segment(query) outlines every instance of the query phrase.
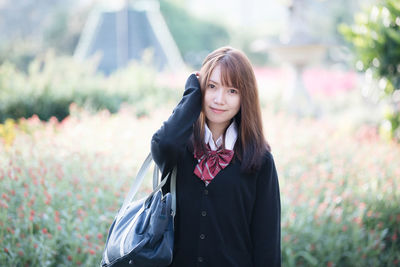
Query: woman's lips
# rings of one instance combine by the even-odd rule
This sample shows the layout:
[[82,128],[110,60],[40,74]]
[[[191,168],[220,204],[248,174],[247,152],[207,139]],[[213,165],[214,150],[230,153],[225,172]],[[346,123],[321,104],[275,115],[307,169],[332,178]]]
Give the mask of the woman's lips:
[[225,110],[216,109],[211,107],[209,108],[215,113],[219,114],[224,112]]

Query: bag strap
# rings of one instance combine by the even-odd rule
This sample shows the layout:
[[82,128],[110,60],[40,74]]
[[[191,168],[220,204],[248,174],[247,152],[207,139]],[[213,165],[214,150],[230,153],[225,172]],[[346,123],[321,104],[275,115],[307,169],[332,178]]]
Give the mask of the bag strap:
[[176,212],[176,184],[177,170],[177,166],[175,166],[172,172],[172,175],[170,183],[170,190],[172,198],[171,211],[171,213],[174,219]]
[[[142,183],[146,173],[153,160],[151,153],[149,153],[137,174],[132,187],[131,188],[124,201],[122,206],[117,215],[117,222],[121,218],[134,197],[138,191]],[[176,212],[176,180],[177,168],[176,165],[172,171],[172,174],[170,184],[170,192],[172,197],[171,212],[174,218]],[[167,174],[158,185],[159,169],[157,165],[158,164],[154,164],[153,179],[153,190],[147,198],[149,198],[152,196],[164,186],[168,178]]]
[[[176,212],[176,183],[177,167],[175,166],[172,172],[170,184],[170,192],[172,197],[172,201],[171,208],[173,217],[175,216]],[[157,189],[159,178],[159,169],[157,165],[155,164],[154,170],[153,173],[153,192],[150,196],[152,195],[160,189],[158,187]],[[162,183],[161,187],[166,183],[162,181],[161,180],[160,184]],[[167,178],[163,179],[166,180],[166,179]]]

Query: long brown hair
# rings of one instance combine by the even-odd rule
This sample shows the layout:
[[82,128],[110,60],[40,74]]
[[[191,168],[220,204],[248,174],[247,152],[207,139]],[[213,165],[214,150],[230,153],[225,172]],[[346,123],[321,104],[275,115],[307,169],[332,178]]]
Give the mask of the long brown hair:
[[[222,47],[208,54],[203,63],[200,72],[200,83],[204,101],[204,93],[212,72],[218,64],[221,68],[221,79],[222,85],[237,88],[240,92],[241,104],[240,109],[234,118],[238,126],[238,138],[235,145],[234,150],[236,156],[241,162],[241,170],[244,172],[255,172],[260,168],[265,150],[272,151],[264,137],[262,124],[260,102],[259,104],[258,88],[253,69],[249,60],[244,53],[236,49],[229,47]],[[206,118],[203,110],[194,126],[193,133],[193,145],[199,150],[205,151],[204,135]]]

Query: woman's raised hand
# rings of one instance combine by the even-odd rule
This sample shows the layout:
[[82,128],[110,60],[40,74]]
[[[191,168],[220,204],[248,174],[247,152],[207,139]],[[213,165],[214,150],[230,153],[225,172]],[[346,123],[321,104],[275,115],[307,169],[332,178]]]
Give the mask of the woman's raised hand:
[[195,71],[191,73],[194,74],[195,74],[198,79],[199,79],[199,75],[200,75],[199,71]]

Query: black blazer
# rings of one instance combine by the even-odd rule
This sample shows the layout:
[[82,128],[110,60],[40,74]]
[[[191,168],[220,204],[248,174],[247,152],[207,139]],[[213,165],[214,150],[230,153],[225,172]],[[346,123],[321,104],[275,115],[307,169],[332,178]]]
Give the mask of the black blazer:
[[[155,161],[161,169],[163,176],[168,174],[176,164],[178,168],[177,177],[177,213],[175,218],[174,257],[171,266],[188,267],[196,266],[219,267],[281,266],[280,197],[278,179],[275,164],[272,154],[267,151],[264,156],[262,166],[258,172],[253,174],[245,174],[240,171],[240,161],[235,157],[227,167],[218,173],[208,186],[193,173],[197,162],[189,148],[189,144],[194,122],[198,119],[201,109],[202,96],[198,80],[193,73],[187,80],[183,97],[169,118],[153,136],[151,144],[151,150]],[[169,191],[168,185],[162,190]]]

